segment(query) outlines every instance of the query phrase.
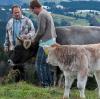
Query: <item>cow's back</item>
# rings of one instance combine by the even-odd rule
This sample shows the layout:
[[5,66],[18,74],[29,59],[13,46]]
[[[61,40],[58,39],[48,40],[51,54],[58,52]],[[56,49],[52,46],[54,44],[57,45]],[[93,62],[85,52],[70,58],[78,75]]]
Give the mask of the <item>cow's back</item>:
[[91,44],[100,42],[100,27],[94,26],[68,26],[64,27],[58,27],[56,28],[57,38],[57,42],[61,44]]

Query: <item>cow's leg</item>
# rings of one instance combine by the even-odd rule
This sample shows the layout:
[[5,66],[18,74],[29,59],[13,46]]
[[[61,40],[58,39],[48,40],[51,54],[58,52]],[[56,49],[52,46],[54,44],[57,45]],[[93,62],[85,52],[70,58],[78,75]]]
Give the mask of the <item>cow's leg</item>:
[[99,70],[94,73],[98,86],[98,94],[100,99],[100,70]]
[[63,72],[60,76],[60,78],[58,82],[58,86],[61,87],[62,86],[62,82],[64,78]]
[[69,97],[70,89],[72,84],[74,80],[74,77],[71,77],[71,74],[68,72],[64,72],[65,82],[65,89],[63,99],[68,99]]
[[78,73],[77,78],[77,87],[79,90],[80,94],[80,98],[84,99],[85,97],[85,90],[87,79],[87,75],[88,73],[86,68],[83,68],[85,69],[81,69]]

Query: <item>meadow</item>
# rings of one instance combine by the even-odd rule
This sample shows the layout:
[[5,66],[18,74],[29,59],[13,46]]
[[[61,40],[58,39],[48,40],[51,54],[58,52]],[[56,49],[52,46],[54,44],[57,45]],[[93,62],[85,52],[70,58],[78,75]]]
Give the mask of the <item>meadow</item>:
[[[0,85],[0,99],[62,99],[63,95],[64,88],[53,87],[43,88],[38,86],[32,85],[34,84],[29,84],[25,82],[20,82],[18,83],[14,83],[10,84]],[[95,99],[99,98],[97,96],[97,89],[95,90],[86,90],[86,99]],[[79,97],[79,93],[77,89],[76,90],[75,88],[71,90],[70,99],[80,99]]]

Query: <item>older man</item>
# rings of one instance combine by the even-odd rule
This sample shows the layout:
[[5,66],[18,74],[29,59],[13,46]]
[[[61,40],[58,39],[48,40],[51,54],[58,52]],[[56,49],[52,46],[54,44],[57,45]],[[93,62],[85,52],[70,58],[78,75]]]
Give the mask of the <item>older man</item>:
[[16,44],[16,37],[19,36],[23,38],[21,39],[27,38],[25,37],[32,38],[34,35],[35,31],[32,21],[27,17],[22,14],[22,11],[20,7],[21,6],[15,5],[12,7],[12,17],[8,22],[6,28],[6,36],[4,46],[4,51],[7,52],[10,50],[14,50],[13,49]]

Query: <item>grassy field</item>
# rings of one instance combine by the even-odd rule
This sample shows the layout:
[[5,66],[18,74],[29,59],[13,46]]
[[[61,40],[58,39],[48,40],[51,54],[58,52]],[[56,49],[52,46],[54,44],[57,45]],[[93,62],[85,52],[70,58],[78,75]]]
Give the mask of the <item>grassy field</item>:
[[57,14],[53,14],[53,17],[55,21],[59,23],[60,22],[62,21],[60,20],[64,20],[64,21],[72,23],[70,24],[73,25],[79,25],[84,26],[84,25],[88,26],[89,24],[89,22],[85,19],[77,19],[74,17],[73,17],[69,16],[71,17],[62,15]]
[[[58,87],[54,88],[43,88],[35,86],[31,84],[27,84],[26,82],[18,82],[20,83],[8,84],[4,85],[0,85],[0,99],[62,99],[64,89],[62,88],[56,88]],[[97,90],[93,91],[86,91],[86,99],[97,99]],[[79,92],[75,89],[73,89],[71,94],[70,96],[71,98],[69,99],[80,99],[79,96]]]

